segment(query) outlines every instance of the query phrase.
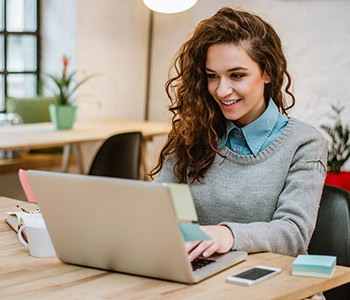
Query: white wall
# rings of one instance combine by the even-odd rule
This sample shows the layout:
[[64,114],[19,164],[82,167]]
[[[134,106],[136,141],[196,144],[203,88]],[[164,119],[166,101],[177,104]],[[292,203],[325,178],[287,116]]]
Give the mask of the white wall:
[[[350,124],[350,118],[348,100],[350,93],[348,88],[350,80],[350,1],[344,0],[214,0],[199,0],[197,4],[187,12],[170,15],[155,13],[150,115],[150,120],[168,121],[170,116],[167,110],[168,101],[164,89],[164,84],[167,79],[168,69],[176,51],[200,20],[214,14],[220,7],[227,6],[239,7],[257,13],[272,24],[281,37],[289,63],[289,68],[294,84],[293,88],[296,98],[296,104],[290,114],[317,127],[322,124],[331,122],[328,118],[330,103],[338,103],[346,105],[346,111],[343,115],[344,121]],[[77,69],[90,73],[98,73],[103,76],[93,80],[80,90],[79,97],[79,118],[84,119],[102,118],[143,119],[145,90],[148,18],[148,9],[143,5],[142,0],[77,0]],[[102,102],[102,108],[97,107],[98,101]]]
[[86,119],[117,118],[124,119],[142,119],[144,112],[144,105],[146,74],[148,11],[141,1],[135,0],[102,0],[98,1],[92,0],[77,0],[77,57],[78,69],[87,73],[99,74],[79,90],[79,119]]
[[[70,58],[69,70],[70,72],[76,69],[76,38],[77,40],[76,31],[76,9],[75,0],[62,0],[58,1],[52,0],[41,0],[41,8],[42,50],[42,57],[41,61],[42,65],[42,73],[59,74],[62,72],[62,62],[63,54]],[[51,90],[45,90],[45,94],[50,94]]]

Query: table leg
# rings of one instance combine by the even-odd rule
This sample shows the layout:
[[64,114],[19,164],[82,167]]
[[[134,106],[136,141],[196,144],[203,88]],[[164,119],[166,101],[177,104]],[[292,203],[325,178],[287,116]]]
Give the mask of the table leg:
[[76,157],[79,168],[80,174],[85,174],[84,171],[83,161],[82,156],[81,146],[80,143],[78,144],[74,144],[73,147],[74,152]]
[[71,150],[71,145],[69,144],[65,144],[63,149],[63,153],[61,165],[61,172],[67,173],[68,171],[69,166],[69,162]]
[[69,165],[71,153],[74,152],[74,153],[76,157],[79,168],[80,174],[84,174],[84,169],[82,157],[82,153],[81,149],[80,144],[68,144],[64,145],[62,160],[61,165],[61,172],[67,173],[69,169]]

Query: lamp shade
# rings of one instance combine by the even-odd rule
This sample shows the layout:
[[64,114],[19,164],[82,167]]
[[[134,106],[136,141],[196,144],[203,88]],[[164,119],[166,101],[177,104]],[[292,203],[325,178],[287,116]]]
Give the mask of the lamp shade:
[[164,13],[170,13],[168,14],[181,12],[187,10],[196,4],[197,0],[143,0],[145,5],[150,9],[157,12]]

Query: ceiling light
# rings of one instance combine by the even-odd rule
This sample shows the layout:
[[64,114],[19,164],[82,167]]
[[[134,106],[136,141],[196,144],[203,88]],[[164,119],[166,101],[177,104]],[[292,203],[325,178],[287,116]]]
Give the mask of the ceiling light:
[[145,5],[150,9],[157,12],[164,13],[168,13],[168,14],[181,12],[189,9],[196,4],[197,0],[143,0]]

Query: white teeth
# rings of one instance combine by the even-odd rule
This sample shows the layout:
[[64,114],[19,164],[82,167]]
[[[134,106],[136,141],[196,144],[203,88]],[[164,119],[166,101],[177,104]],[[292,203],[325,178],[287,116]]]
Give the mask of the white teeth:
[[239,101],[241,99],[236,99],[238,100],[232,100],[228,101],[220,100],[222,104],[223,103],[225,105],[231,105]]

